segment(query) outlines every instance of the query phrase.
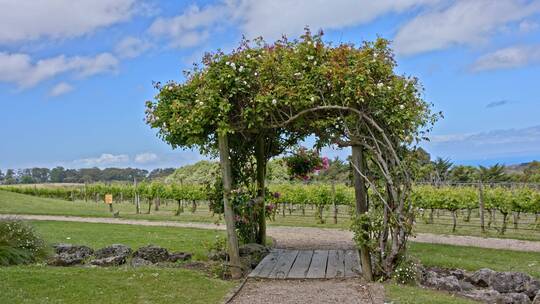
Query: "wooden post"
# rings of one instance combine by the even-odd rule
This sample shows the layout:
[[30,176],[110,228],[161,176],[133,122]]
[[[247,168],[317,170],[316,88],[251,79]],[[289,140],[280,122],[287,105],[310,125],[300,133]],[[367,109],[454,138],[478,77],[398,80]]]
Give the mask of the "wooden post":
[[482,233],[485,233],[484,214],[485,207],[484,204],[483,189],[483,185],[480,181],[479,185],[478,190],[479,188],[479,204],[480,220],[480,224]]
[[336,224],[337,224],[337,219],[338,211],[336,202],[336,198],[335,183],[333,180],[331,185],[332,195],[333,213],[333,223]]
[[140,197],[137,188],[137,182],[136,178],[134,178],[134,182],[135,198],[136,214],[140,214]]
[[232,178],[230,157],[230,153],[228,143],[228,138],[226,134],[219,134],[218,136],[220,160],[221,169],[222,173],[223,187],[224,215],[227,230],[228,250],[230,260],[231,274],[232,278],[235,279],[242,277],[242,272],[239,254],[239,250],[234,219],[234,213],[230,199],[230,196],[232,188]]
[[[367,193],[364,180],[358,171],[359,170],[365,172],[363,156],[363,150],[361,146],[352,146],[353,175],[355,192],[356,206],[356,215],[359,216],[368,212],[368,208]],[[363,273],[364,278],[368,281],[373,281],[373,277],[370,251],[368,245],[362,245],[360,248],[360,256]]]
[[256,239],[257,244],[266,245],[266,217],[265,213],[266,209],[265,204],[265,189],[266,169],[267,163],[266,158],[264,138],[260,134],[258,140],[257,138],[255,155],[256,159],[257,175],[257,201],[259,212],[257,222],[258,220],[258,233]]

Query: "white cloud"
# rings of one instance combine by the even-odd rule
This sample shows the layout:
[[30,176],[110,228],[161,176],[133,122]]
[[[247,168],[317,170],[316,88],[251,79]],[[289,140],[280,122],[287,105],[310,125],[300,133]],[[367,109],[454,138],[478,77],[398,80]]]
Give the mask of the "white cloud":
[[121,154],[115,155],[107,153],[103,153],[105,154],[102,154],[98,157],[90,158],[86,158],[78,160],[75,161],[76,164],[81,164],[85,166],[99,166],[126,163],[129,161],[129,156],[125,154]]
[[525,20],[519,23],[519,31],[523,33],[526,33],[534,31],[540,27],[540,26],[537,22],[529,20]]
[[0,52],[0,82],[8,82],[17,84],[20,88],[29,88],[45,80],[67,72],[73,72],[80,77],[86,77],[116,70],[119,62],[114,56],[108,53],[102,53],[92,57],[81,57],[83,56],[67,57],[63,55],[50,58],[42,59],[34,63],[29,55],[20,53],[6,53]]
[[33,40],[41,38],[51,38],[56,39],[76,37],[89,33],[99,28],[109,26],[130,19],[133,14],[137,13],[138,7],[135,0],[59,0],[37,1],[0,0],[0,43],[9,43]]
[[398,32],[394,40],[396,50],[400,53],[406,55],[447,48],[456,45],[474,45],[487,41],[489,36],[509,23],[519,21],[527,17],[540,12],[540,1],[504,0],[459,0],[449,6],[422,14],[403,26]]
[[379,0],[375,1],[369,0],[336,0],[332,1],[320,0],[247,0],[241,1],[235,12],[235,17],[242,20],[242,30],[250,38],[262,35],[266,39],[277,39],[283,34],[296,35],[302,32],[304,27],[308,24],[313,30],[324,29],[322,30],[335,29],[367,23],[387,13],[401,13],[410,9],[439,2],[439,0]]
[[507,69],[525,66],[531,64],[540,63],[540,46],[518,46],[501,49],[487,54],[481,57],[472,64],[471,70],[476,72],[499,69]]
[[141,164],[145,164],[157,161],[158,160],[158,156],[154,153],[140,153],[142,154],[137,154],[135,157],[135,162]]
[[126,37],[119,42],[115,47],[115,52],[119,57],[124,58],[134,58],[140,55],[146,51],[151,47],[150,43],[141,39],[133,37]]
[[61,82],[56,85],[50,90],[49,95],[55,97],[55,96],[59,96],[69,92],[73,90],[73,87],[67,83],[65,82]]
[[154,21],[148,30],[151,35],[158,37],[165,37],[169,39],[172,47],[190,47],[198,45],[202,42],[209,36],[208,32],[213,25],[219,22],[223,22],[227,20],[227,16],[230,12],[230,7],[222,4],[208,6],[202,9],[195,5],[189,7],[186,11],[179,15],[171,18],[159,18]]
[[449,156],[453,159],[467,159],[501,157],[510,157],[524,155],[538,155],[540,152],[540,126],[533,126],[528,128],[495,130],[487,132],[463,134],[456,134],[431,136],[431,141],[425,144],[430,152],[434,152],[437,155]]
[[270,41],[279,38],[284,34],[294,36],[301,33],[306,25],[310,26],[313,30],[324,29],[336,29],[370,22],[376,18],[388,13],[400,13],[418,7],[440,2],[442,0],[380,0],[376,1],[366,0],[336,0],[332,1],[322,0],[224,0],[216,4],[200,7],[195,5],[190,7],[179,15],[169,18],[159,18],[149,27],[149,33],[156,37],[164,37],[170,40],[171,46],[180,48],[197,46],[207,40],[214,30],[234,24],[249,38],[261,36]]

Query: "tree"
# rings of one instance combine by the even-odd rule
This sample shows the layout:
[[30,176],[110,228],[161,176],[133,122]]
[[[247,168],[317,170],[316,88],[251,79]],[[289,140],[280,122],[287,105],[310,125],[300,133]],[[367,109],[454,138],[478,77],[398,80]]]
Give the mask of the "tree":
[[[264,232],[264,207],[266,166],[269,159],[282,153],[308,135],[317,135],[317,148],[327,145],[350,146],[353,152],[352,159],[357,202],[357,219],[359,223],[356,238],[360,247],[364,274],[372,280],[370,250],[377,249],[376,259],[384,276],[389,276],[406,249],[406,242],[412,227],[412,207],[408,200],[410,181],[407,165],[402,162],[409,146],[423,137],[429,124],[438,118],[430,112],[430,105],[421,99],[418,80],[394,74],[395,62],[387,40],[380,39],[357,48],[350,45],[330,46],[323,42],[322,35],[313,35],[307,30],[300,40],[290,41],[284,38],[270,45],[258,40],[253,48],[246,41],[232,54],[217,53],[205,55],[202,68],[197,67],[186,75],[186,81],[180,84],[170,82],[163,86],[158,84],[159,93],[155,102],[148,102],[146,115],[149,125],[159,129],[158,135],[173,147],[197,148],[204,154],[219,155],[223,182],[223,197],[231,260],[234,269],[237,247],[231,204],[232,189],[256,182],[256,204],[259,208],[256,217],[260,221],[259,232]],[[369,210],[367,186],[375,192],[377,199]],[[383,215],[382,226],[377,226],[376,214]]]
[[483,182],[500,182],[507,181],[508,177],[505,172],[505,166],[497,163],[497,164],[488,167],[480,166],[479,167],[479,180]]
[[16,182],[15,171],[12,169],[7,169],[4,179],[4,183],[7,184],[15,184],[17,181]]
[[457,165],[459,166],[454,166],[449,172],[449,174],[448,179],[453,182],[466,183],[471,183],[477,180],[478,172],[478,171],[475,167],[471,166]]
[[31,175],[34,182],[39,183],[45,183],[49,181],[49,177],[50,171],[48,168],[39,168],[35,167],[31,169]]
[[434,176],[433,180],[437,183],[439,183],[447,181],[450,170],[450,169],[453,165],[453,163],[448,158],[444,159],[440,157],[437,157],[433,164],[434,172],[433,170]]
[[50,170],[50,181],[54,183],[62,183],[66,177],[65,169],[63,167],[59,166],[56,167]]
[[[374,259],[383,276],[390,276],[406,249],[407,236],[411,233],[413,216],[412,207],[408,199],[411,183],[408,165],[404,160],[412,144],[422,139],[439,116],[431,113],[429,104],[421,99],[421,87],[415,78],[394,74],[395,62],[387,41],[383,39],[365,43],[359,48],[346,44],[332,47],[322,42],[322,33],[314,36],[308,30],[301,41],[284,41],[276,48],[280,62],[275,87],[279,88],[278,111],[269,113],[269,122],[276,126],[286,126],[290,130],[307,130],[317,136],[317,146],[336,145],[340,147],[351,147],[356,201],[355,238],[360,248],[363,272],[367,279],[371,279],[371,251],[375,251]],[[367,196],[367,186],[375,193],[370,205]]]

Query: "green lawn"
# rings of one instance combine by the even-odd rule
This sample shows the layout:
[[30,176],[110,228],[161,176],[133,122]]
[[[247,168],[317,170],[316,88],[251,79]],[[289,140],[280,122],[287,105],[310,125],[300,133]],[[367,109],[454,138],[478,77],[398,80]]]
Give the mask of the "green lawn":
[[50,243],[65,243],[82,244],[87,245],[96,249],[116,243],[124,244],[134,249],[150,244],[158,245],[173,251],[184,251],[193,253],[197,259],[204,259],[206,255],[207,245],[213,242],[217,235],[225,236],[223,231],[170,227],[159,227],[113,224],[82,223],[70,222],[42,221],[32,221],[32,224],[41,236]]
[[426,304],[466,304],[479,303],[474,301],[452,295],[446,292],[436,291],[419,287],[408,286],[391,283],[384,284],[386,297],[391,303],[398,304],[415,304],[419,303]]
[[498,271],[517,271],[527,273],[540,279],[540,253],[532,252],[524,252],[505,250],[490,249],[471,247],[436,244],[427,244],[410,242],[409,254],[418,259],[426,266],[435,266],[449,268],[458,268],[473,271],[483,268],[489,268]]
[[[158,268],[152,267],[135,269],[125,266],[112,268],[64,267],[34,266],[0,267],[0,303],[179,303],[219,303],[236,283],[211,278],[202,272],[177,268]],[[134,249],[149,244],[155,244],[176,251],[194,252],[196,259],[205,259],[208,244],[213,242],[217,235],[225,235],[220,231],[167,227],[155,227],[128,225],[41,221],[32,221],[31,223],[39,234],[49,243],[63,242],[87,245],[96,249],[115,243],[122,243]]]
[[[113,303],[118,302],[117,294],[122,294],[122,300],[126,303],[145,303],[149,302],[166,303],[218,303],[235,283],[212,279],[200,272],[181,269],[153,268],[133,269],[126,267],[104,269],[100,268],[61,268],[41,266],[0,267],[0,291],[0,303],[71,303],[77,300],[81,303],[97,302],[102,303]],[[218,234],[223,235],[220,231],[167,227],[156,227],[129,225],[41,221],[31,221],[32,225],[49,243],[66,242],[78,244],[85,244],[97,249],[115,243],[122,243],[134,248],[152,243],[173,250],[192,252],[199,259],[204,259],[206,251],[206,244],[211,243]],[[424,244],[411,242],[409,254],[426,265],[453,268],[462,268],[472,271],[486,267],[501,271],[522,271],[540,278],[540,253],[532,253],[435,244]],[[425,289],[389,283],[385,285],[387,297],[396,303],[433,303],[448,304],[473,303],[467,300],[444,293]]]
[[137,269],[123,268],[101,268],[25,266],[0,267],[0,303],[127,303],[188,303],[193,304],[220,303],[226,294],[236,283],[210,278],[201,273],[182,269],[154,268],[141,268]]
[[[0,213],[36,214],[45,215],[64,215],[88,217],[111,217],[108,206],[102,203],[78,201],[74,202],[30,196],[0,190]],[[496,229],[489,229],[486,234],[482,234],[479,227],[479,220],[474,213],[470,222],[464,222],[463,216],[458,217],[458,230],[452,234],[450,224],[451,220],[448,214],[441,212],[440,216],[435,218],[435,224],[426,224],[419,218],[414,230],[419,233],[425,232],[427,233],[465,235],[508,238],[540,241],[540,229],[531,230],[532,226],[524,224],[519,226],[527,229],[513,229],[510,221],[505,235],[499,235]],[[142,214],[135,214],[135,206],[128,202],[115,204],[114,209],[119,211],[122,218],[134,219],[161,220],[191,222],[223,222],[219,215],[211,216],[206,204],[201,205],[193,214],[188,208],[179,216],[174,215],[177,206],[175,203],[163,204],[158,212],[152,209],[150,214],[146,214],[148,207],[143,201],[142,206]],[[268,221],[268,225],[285,226],[296,226],[338,228],[348,228],[350,223],[348,215],[348,208],[340,205],[338,223],[334,225],[331,209],[324,210],[325,224],[317,223],[312,209],[307,207],[304,215],[298,209],[289,214],[288,209],[285,216],[280,213],[275,216],[275,221]],[[530,216],[522,215],[521,223],[529,223],[535,219]],[[497,219],[497,226],[500,225],[500,219]]]
[[[411,242],[409,249],[410,256],[421,261],[424,266],[436,266],[446,268],[459,268],[471,271],[475,271],[482,268],[488,268],[499,271],[518,271],[527,273],[540,279],[540,253],[533,253],[459,246],[432,244],[415,243]],[[386,297],[392,302],[396,304],[413,304],[417,303],[442,304],[453,304],[478,303],[467,299],[455,296],[445,292],[436,291],[419,287],[401,285],[388,282],[385,286]]]

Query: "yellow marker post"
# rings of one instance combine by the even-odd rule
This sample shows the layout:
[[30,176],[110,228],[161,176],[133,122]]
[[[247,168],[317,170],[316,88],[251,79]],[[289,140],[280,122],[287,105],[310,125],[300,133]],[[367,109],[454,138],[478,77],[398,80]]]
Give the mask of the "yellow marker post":
[[109,205],[109,208],[110,212],[113,212],[113,195],[111,194],[106,194],[104,198],[105,202],[105,203]]

